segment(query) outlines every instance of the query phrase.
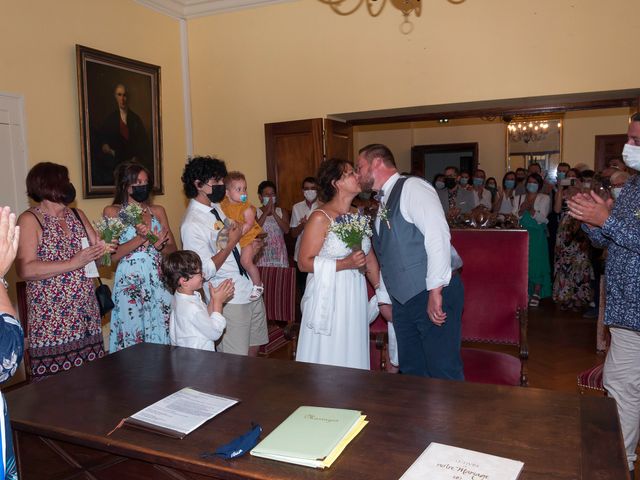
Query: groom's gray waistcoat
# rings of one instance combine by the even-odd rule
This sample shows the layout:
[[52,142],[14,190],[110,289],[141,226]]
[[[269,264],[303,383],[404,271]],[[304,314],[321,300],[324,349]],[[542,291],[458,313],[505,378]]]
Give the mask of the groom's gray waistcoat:
[[[402,189],[407,178],[400,177],[396,182],[391,192],[385,192],[388,224],[386,220],[380,219],[379,226],[379,232],[373,231],[373,245],[380,264],[382,274],[387,291],[396,300],[401,304],[405,304],[409,300],[426,289],[427,261],[423,235],[415,226],[404,219],[400,211],[400,198]],[[417,204],[416,208],[424,208]]]

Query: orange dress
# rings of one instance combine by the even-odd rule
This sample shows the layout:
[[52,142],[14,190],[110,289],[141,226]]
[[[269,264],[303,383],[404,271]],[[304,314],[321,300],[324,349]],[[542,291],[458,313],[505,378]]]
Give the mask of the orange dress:
[[[226,217],[240,224],[245,224],[244,213],[249,207],[255,210],[255,207],[248,202],[244,203],[231,203],[227,197],[226,197],[219,203]],[[245,247],[251,243],[263,230],[257,222],[255,222],[251,229],[242,236],[239,242],[241,247]]]

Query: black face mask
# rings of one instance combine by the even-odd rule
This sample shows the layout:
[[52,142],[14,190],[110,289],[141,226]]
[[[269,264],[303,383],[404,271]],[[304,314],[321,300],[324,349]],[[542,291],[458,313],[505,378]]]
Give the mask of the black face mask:
[[212,203],[219,203],[224,198],[225,194],[225,186],[223,185],[213,185],[212,187],[212,191],[209,195],[208,193],[207,196]]
[[76,191],[74,185],[70,182],[65,189],[63,196],[61,200],[63,204],[68,205],[72,203],[75,200],[76,196]]
[[129,197],[133,198],[136,202],[143,202],[147,200],[149,196],[149,185],[136,185],[132,187],[132,192]]
[[444,181],[445,185],[445,186],[447,189],[451,189],[455,187],[457,182],[455,178],[446,177]]

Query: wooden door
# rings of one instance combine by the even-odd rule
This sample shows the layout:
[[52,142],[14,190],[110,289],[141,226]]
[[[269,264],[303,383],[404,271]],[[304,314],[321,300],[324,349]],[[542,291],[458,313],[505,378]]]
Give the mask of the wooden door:
[[304,178],[308,176],[315,176],[317,169],[323,159],[323,119],[312,119],[265,124],[265,136],[268,179],[274,182],[277,187],[278,202],[281,207],[291,211],[292,205],[302,200],[301,184]]
[[337,158],[347,160],[353,163],[353,127],[345,123],[328,119],[324,119],[325,131],[326,159]]
[[628,140],[627,134],[618,134],[614,135],[595,135],[595,153],[594,168],[596,172],[602,171],[612,159],[621,158],[621,155],[624,145]]

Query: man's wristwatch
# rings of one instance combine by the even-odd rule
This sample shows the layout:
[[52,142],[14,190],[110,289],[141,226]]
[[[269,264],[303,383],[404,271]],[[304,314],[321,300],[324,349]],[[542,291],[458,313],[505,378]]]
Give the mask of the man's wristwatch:
[[0,283],[7,291],[9,288],[9,287],[8,283],[4,277],[2,276],[0,276]]

